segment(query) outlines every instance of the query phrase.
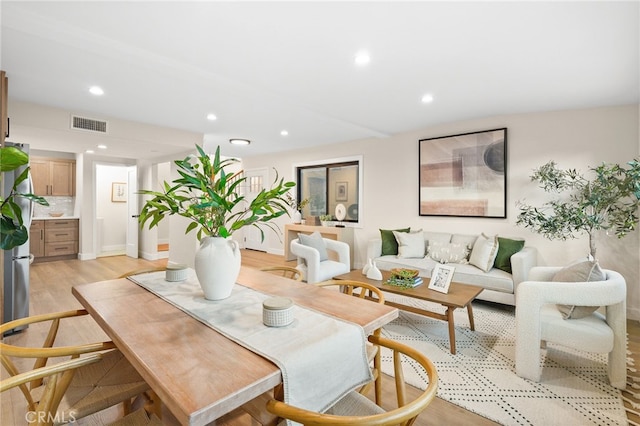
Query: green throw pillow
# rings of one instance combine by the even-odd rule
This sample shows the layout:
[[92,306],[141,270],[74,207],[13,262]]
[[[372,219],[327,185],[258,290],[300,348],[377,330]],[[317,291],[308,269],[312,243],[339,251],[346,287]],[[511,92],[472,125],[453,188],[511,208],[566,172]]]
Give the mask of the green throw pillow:
[[509,273],[512,273],[512,267],[510,259],[512,255],[520,251],[524,247],[525,241],[523,240],[516,240],[498,237],[498,243],[499,243],[497,256],[494,262],[494,267],[502,270]]
[[410,232],[410,228],[403,228],[405,229],[386,230],[380,229],[381,236],[382,242],[382,250],[381,255],[398,255],[398,243],[394,235],[393,236],[393,231],[400,232]]

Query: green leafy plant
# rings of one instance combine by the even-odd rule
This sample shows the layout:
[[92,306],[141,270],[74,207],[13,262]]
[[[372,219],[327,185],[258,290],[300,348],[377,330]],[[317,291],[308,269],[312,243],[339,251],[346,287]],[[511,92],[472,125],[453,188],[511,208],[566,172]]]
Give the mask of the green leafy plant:
[[[4,194],[5,198],[0,198],[0,208],[1,212],[0,223],[0,247],[4,250],[9,250],[25,243],[28,239],[28,228],[23,224],[22,210],[17,202],[17,198],[24,198],[45,206],[49,205],[45,198],[29,193],[23,193],[18,191],[18,185],[28,179],[29,173],[29,167],[26,167],[20,174],[13,184],[9,194]],[[2,173],[12,171],[28,164],[29,160],[28,154],[14,147],[0,147],[0,170]]]
[[635,229],[638,223],[638,208],[640,204],[640,163],[636,159],[627,163],[628,168],[615,164],[605,164],[589,169],[594,176],[590,180],[574,169],[561,170],[553,160],[534,170],[530,180],[538,182],[540,187],[547,192],[562,195],[557,198],[544,203],[540,208],[521,202],[518,205],[520,212],[517,219],[517,224],[533,230],[549,239],[567,240],[583,233],[588,234],[590,253],[595,259],[596,251],[595,232],[601,230],[611,231],[620,239]]
[[332,215],[320,215],[319,218],[322,221],[329,222],[327,221],[332,221],[333,219]]
[[150,200],[146,201],[141,211],[139,222],[142,228],[149,221],[149,228],[156,226],[164,217],[177,214],[192,221],[186,228],[186,234],[198,227],[197,237],[199,241],[204,236],[229,237],[236,231],[246,226],[254,226],[260,230],[262,240],[264,240],[263,225],[276,232],[277,226],[268,222],[274,219],[288,213],[288,202],[285,194],[294,186],[295,182],[286,182],[277,175],[271,188],[262,190],[249,204],[239,192],[240,187],[246,180],[242,171],[230,174],[224,169],[239,161],[234,158],[220,159],[220,147],[217,147],[213,160],[204,151],[200,146],[196,145],[198,154],[192,164],[192,156],[175,162],[181,177],[172,181],[172,185],[164,181],[164,192],[142,190],[138,193],[153,196]]

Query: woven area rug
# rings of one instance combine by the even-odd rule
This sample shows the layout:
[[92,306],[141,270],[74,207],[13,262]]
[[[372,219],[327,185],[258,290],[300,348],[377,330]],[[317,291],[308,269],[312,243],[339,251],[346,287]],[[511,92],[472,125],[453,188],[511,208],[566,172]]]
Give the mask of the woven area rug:
[[[427,355],[435,365],[439,376],[438,397],[504,425],[561,425],[565,426],[604,425],[627,425],[626,415],[619,391],[608,384],[605,355],[589,354],[550,344],[543,352],[544,367],[540,384],[518,377],[515,373],[515,320],[513,308],[481,302],[473,302],[476,332],[470,330],[466,309],[455,310],[457,355],[450,354],[447,322],[401,311],[400,317],[383,328],[383,335],[416,348]],[[423,390],[426,384],[423,372],[405,367],[405,381]],[[439,305],[388,294],[388,299],[402,299],[402,303],[429,308],[433,311],[445,312]],[[382,371],[393,376],[392,360],[389,352],[382,351]]]

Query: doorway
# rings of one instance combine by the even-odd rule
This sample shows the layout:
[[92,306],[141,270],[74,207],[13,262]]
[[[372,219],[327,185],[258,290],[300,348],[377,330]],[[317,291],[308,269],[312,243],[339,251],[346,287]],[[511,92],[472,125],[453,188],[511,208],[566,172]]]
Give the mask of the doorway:
[[[251,203],[264,188],[265,182],[267,182],[268,176],[268,169],[262,168],[263,169],[246,170],[245,175],[246,179],[244,183],[245,188],[245,199],[247,203]],[[267,242],[262,240],[262,236],[260,230],[253,226],[245,227],[244,236],[245,248],[255,250],[266,252],[267,250]]]
[[130,187],[130,174],[135,173],[137,167],[119,164],[95,163],[95,229],[94,249],[97,257],[121,255],[127,254],[127,246],[137,246],[137,233],[131,234],[129,227],[130,192],[138,189]]

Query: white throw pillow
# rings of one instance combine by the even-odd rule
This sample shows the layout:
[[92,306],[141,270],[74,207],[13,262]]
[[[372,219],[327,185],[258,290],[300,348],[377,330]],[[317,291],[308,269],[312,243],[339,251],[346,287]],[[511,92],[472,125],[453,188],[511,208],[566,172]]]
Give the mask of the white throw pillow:
[[477,267],[486,273],[492,268],[498,252],[498,245],[499,247],[497,236],[486,236],[483,232],[475,242],[470,256],[469,263]]
[[398,243],[398,258],[421,258],[425,256],[425,240],[422,231],[418,232],[413,232],[409,233],[392,231]]
[[437,262],[442,263],[454,263],[465,264],[469,263],[467,258],[470,251],[466,244],[456,243],[447,243],[436,241],[434,241],[429,243],[428,252],[428,256]]
[[319,253],[321,262],[328,259],[328,254],[325,242],[321,234],[317,231],[309,235],[307,235],[300,233],[298,234],[299,242],[303,245],[316,249]]

